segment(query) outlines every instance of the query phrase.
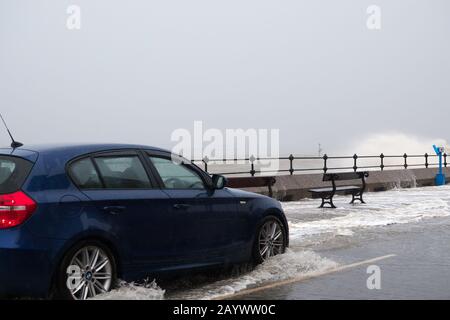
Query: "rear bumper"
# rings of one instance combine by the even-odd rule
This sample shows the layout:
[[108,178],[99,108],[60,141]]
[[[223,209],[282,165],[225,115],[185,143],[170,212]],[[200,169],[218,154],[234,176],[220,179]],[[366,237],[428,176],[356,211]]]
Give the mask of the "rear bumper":
[[49,264],[45,253],[33,250],[11,249],[0,249],[0,296],[5,297],[43,297],[48,294],[51,281]]
[[48,296],[50,289],[53,271],[52,256],[53,256],[54,240],[34,237],[20,228],[12,228],[14,229],[0,230],[0,297],[44,297]]

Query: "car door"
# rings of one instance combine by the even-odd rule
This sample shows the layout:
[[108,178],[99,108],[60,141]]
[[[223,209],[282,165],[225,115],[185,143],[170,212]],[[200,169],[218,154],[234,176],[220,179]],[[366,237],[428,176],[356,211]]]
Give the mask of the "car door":
[[173,218],[174,238],[174,249],[179,258],[187,263],[208,263],[223,262],[231,256],[236,245],[236,235],[233,226],[237,220],[237,199],[226,190],[212,190],[207,175],[184,159],[165,153],[154,153],[147,153],[150,166],[155,173],[163,190],[171,199],[171,209]]
[[[99,213],[100,220],[105,224],[104,228],[111,234],[115,235],[120,245],[129,257],[132,265],[127,267],[141,273],[156,268],[167,261],[173,253],[172,248],[172,222],[169,215],[168,204],[169,198],[167,194],[157,187],[151,175],[146,169],[142,161],[142,155],[135,150],[95,154],[77,161],[71,165],[71,171],[81,190],[89,197]],[[80,181],[77,175],[85,180]],[[88,180],[86,176],[92,176]]]

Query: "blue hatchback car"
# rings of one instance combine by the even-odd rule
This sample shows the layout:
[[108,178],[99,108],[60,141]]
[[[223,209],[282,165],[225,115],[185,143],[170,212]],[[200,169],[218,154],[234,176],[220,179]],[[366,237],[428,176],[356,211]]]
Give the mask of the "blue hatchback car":
[[0,149],[0,296],[54,297],[66,299],[88,299],[112,289],[117,279],[136,281],[161,273],[237,264],[250,261],[259,263],[274,255],[283,253],[288,244],[288,225],[279,202],[268,197],[235,189],[226,188],[226,178],[216,175],[211,176],[186,160],[161,149],[135,145],[88,145],[34,146]]

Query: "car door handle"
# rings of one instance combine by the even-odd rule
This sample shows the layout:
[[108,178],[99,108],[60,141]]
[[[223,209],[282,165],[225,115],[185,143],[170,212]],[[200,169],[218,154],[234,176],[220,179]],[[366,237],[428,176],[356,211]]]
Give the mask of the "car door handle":
[[174,209],[179,210],[186,210],[192,206],[188,204],[174,204],[173,207]]
[[115,215],[120,213],[124,211],[127,208],[123,206],[105,206],[104,208],[103,206],[103,211],[107,213]]

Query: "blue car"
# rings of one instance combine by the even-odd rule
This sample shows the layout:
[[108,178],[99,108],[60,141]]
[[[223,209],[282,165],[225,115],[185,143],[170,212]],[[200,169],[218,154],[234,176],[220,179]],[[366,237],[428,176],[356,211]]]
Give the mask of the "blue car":
[[226,178],[218,175],[211,176],[186,160],[162,149],[135,145],[104,144],[98,145],[27,146],[0,149],[0,297],[53,297],[63,299],[88,299],[113,289],[117,279],[136,281],[159,274],[252,262],[259,263],[272,256],[283,253],[288,245],[288,225],[279,202],[265,196],[226,187]]

